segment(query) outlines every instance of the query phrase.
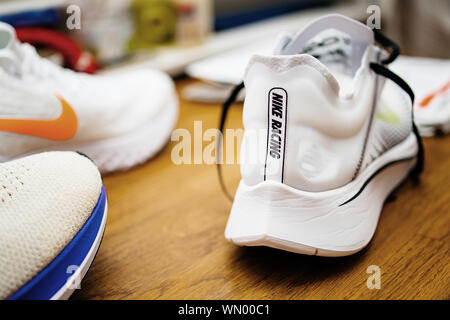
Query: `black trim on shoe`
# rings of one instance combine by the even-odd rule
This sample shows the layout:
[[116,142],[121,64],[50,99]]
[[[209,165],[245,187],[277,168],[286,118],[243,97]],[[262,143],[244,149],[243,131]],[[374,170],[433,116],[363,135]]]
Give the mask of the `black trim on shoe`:
[[411,175],[413,179],[417,182],[419,181],[420,175],[423,172],[424,168],[424,159],[425,159],[422,139],[415,123],[413,121],[413,131],[416,137],[418,144],[417,162],[416,165],[411,172]]
[[233,198],[228,191],[224,182],[221,164],[221,157],[222,153],[221,152],[223,136],[223,131],[230,106],[236,101],[237,97],[241,90],[245,87],[242,81],[241,83],[235,86],[231,92],[229,97],[224,103],[222,107],[222,111],[219,126],[219,131],[217,139],[216,159],[216,163],[220,185],[222,190],[229,200],[233,202]]
[[380,64],[372,62],[371,64],[370,62],[370,67],[374,72],[387,78],[391,80],[401,87],[409,96],[413,104],[415,98],[413,90],[410,87],[403,79],[393,72],[386,67]]
[[393,161],[390,162],[381,167],[376,171],[364,182],[362,186],[356,194],[346,201],[339,205],[339,207],[349,203],[358,197],[373,178],[374,178],[385,169],[391,166],[391,165],[398,164],[398,163],[412,160],[416,157],[415,156],[413,157],[405,158]]
[[76,151],[76,153],[88,159],[93,162],[93,161],[90,157],[83,153],[79,151]]
[[384,64],[388,64],[392,62],[399,56],[400,52],[400,48],[397,43],[385,36],[379,31],[377,29],[373,29],[375,41],[382,45],[382,46],[386,48],[390,48],[390,56],[387,58],[381,61]]

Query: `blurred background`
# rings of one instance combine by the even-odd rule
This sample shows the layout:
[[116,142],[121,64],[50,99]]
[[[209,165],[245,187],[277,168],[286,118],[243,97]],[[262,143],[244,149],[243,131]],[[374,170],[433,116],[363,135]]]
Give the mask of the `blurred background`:
[[21,40],[35,45],[41,54],[57,63],[82,72],[94,73],[103,68],[148,66],[164,70],[175,76],[186,72],[194,77],[198,71],[192,64],[203,59],[244,47],[248,48],[248,52],[255,50],[281,31],[296,32],[312,19],[326,13],[337,12],[365,22],[370,14],[366,11],[369,5],[378,5],[381,10],[381,30],[399,43],[402,49],[402,54],[446,59],[450,58],[450,0],[374,0],[370,1],[296,0],[275,1],[271,0],[70,0],[0,0],[0,19],[15,26]]

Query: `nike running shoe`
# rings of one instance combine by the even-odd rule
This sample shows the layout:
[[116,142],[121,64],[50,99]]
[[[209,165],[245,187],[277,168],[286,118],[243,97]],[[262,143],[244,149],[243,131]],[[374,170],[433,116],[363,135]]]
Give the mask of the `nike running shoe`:
[[[409,175],[418,176],[423,167],[423,148],[412,118],[412,100],[414,96],[407,84],[386,67],[399,53],[398,46],[387,38],[358,22],[339,15],[328,15],[313,22],[294,37],[282,36],[274,55],[254,55],[249,62],[244,79],[246,93],[243,114],[245,132],[241,149],[241,181],[237,191],[225,233],[226,238],[236,244],[248,246],[267,246],[308,255],[341,256],[353,254],[366,246],[373,236],[385,198]],[[222,129],[228,107],[244,84],[240,84],[224,106],[221,124]]]
[[153,156],[166,144],[177,119],[178,103],[172,80],[164,73],[149,69],[93,76],[74,72],[60,67],[38,56],[33,46],[19,42],[12,27],[4,23],[0,24],[0,161],[7,161],[27,154],[53,150],[79,151],[90,157],[97,165],[102,172],[125,169],[142,162]]
[[91,264],[99,247],[105,226],[107,209],[106,196],[99,171],[87,157],[71,152],[50,152],[33,155],[6,163],[0,164],[0,299],[67,299],[78,286]]

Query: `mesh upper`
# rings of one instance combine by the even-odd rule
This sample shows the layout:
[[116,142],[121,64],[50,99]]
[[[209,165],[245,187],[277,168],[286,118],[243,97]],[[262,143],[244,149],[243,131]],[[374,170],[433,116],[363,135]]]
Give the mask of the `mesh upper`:
[[101,192],[102,183],[100,175],[96,167],[89,159],[72,152],[50,152],[35,155],[9,162],[0,165],[0,299],[5,299],[19,289],[54,259],[76,234],[93,211]]
[[412,131],[411,110],[412,108],[410,99],[397,85],[390,81],[386,81],[375,112],[371,131],[368,138],[367,148],[361,168],[365,168],[381,155],[390,149],[403,141],[409,136]]

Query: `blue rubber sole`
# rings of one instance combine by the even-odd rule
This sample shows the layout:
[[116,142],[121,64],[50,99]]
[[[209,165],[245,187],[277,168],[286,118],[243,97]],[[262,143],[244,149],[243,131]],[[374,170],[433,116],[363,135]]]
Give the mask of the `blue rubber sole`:
[[74,271],[69,266],[80,266],[87,256],[91,248],[94,244],[98,234],[102,227],[102,223],[105,212],[107,199],[104,187],[103,187],[98,201],[92,213],[83,226],[75,236],[53,261],[21,288],[7,299],[10,300],[49,300],[66,284],[69,277],[73,275]]

